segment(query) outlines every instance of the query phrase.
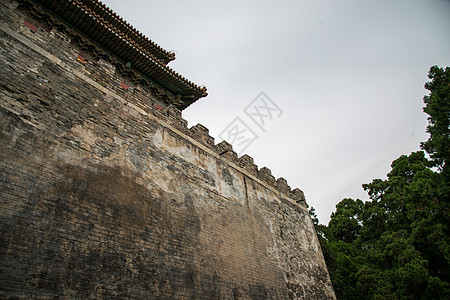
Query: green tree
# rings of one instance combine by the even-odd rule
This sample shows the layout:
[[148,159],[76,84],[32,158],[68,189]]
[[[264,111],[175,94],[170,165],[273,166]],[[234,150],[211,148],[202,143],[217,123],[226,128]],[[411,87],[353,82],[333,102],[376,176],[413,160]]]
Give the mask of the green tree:
[[430,138],[425,142],[421,144],[422,148],[431,156],[433,164],[438,167],[448,175],[450,152],[450,73],[449,66],[444,69],[433,65],[430,70],[428,76],[431,80],[425,84],[425,88],[431,92],[423,98],[426,105],[423,110],[429,115],[428,120],[429,124],[426,131],[430,134]]
[[430,68],[429,76],[430,80],[425,86],[430,92],[424,99],[424,112],[429,115],[427,131],[430,135],[429,139],[420,145],[424,150],[401,156],[393,162],[386,180],[376,179],[362,186],[369,195],[369,201],[354,200],[346,198],[336,205],[336,210],[331,216],[328,226],[320,225],[316,217],[315,224],[336,294],[339,299],[450,299],[450,236],[449,232],[450,216],[449,152],[450,138],[450,112],[450,69],[434,67]]

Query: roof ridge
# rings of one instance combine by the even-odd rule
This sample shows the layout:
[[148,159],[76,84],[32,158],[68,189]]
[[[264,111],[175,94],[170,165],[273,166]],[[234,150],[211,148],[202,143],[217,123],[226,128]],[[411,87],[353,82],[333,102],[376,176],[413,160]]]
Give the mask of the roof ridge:
[[[141,73],[146,80],[156,83],[170,92],[172,96],[178,98],[177,107],[184,109],[200,98],[207,96],[207,90],[205,86],[199,86],[167,65],[170,60],[174,59],[174,55],[167,57],[170,53],[160,47],[123,19],[99,0],[21,0],[28,4],[23,8],[33,15],[38,14],[32,10],[36,7],[32,4],[37,2],[42,10],[54,15],[62,21],[63,26],[70,26],[79,34],[83,35],[92,42],[94,47],[105,48],[107,55],[112,55],[119,59],[117,63]],[[80,46],[84,48],[90,48],[84,45]],[[95,51],[89,49],[85,51]]]
[[[93,4],[101,9],[122,24],[126,28],[127,28],[138,37],[142,39],[163,54],[166,58],[167,62],[165,64],[175,59],[175,53],[171,51],[168,51],[146,36],[140,31],[120,16],[114,11],[100,0],[88,0]],[[86,0],[82,1],[82,2],[86,3]],[[79,3],[79,1],[73,0]]]
[[[100,16],[90,8],[86,6],[85,1],[77,0],[71,0],[75,3],[86,10],[86,12],[90,13],[91,17],[95,18],[100,22],[107,28],[113,27],[118,34],[129,43],[139,51],[140,51],[142,55],[146,56],[162,69],[169,72],[170,74],[179,78],[186,84],[191,87],[196,89],[204,94],[206,93],[206,87],[200,86],[189,80],[176,71],[156,57],[151,53],[138,44],[131,38],[123,32],[118,28]],[[108,9],[119,18],[120,21],[126,24],[126,22],[113,11],[101,2],[97,0],[90,0],[90,1],[101,4]],[[141,33],[140,34],[144,37],[156,45],[156,44]],[[165,50],[160,47],[164,52]]]

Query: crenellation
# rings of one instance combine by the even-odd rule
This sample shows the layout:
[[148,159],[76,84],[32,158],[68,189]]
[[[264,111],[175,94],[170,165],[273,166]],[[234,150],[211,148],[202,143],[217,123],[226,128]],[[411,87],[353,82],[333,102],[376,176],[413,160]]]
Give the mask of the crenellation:
[[219,154],[220,156],[221,157],[236,165],[238,165],[238,156],[236,152],[233,149],[232,145],[226,141],[222,141],[214,146],[214,148],[215,152]]
[[246,154],[245,154],[238,158],[239,162],[239,166],[241,167],[253,175],[257,176],[258,172],[258,167],[254,162],[253,158],[250,156]]
[[280,192],[287,194],[291,191],[291,187],[288,185],[287,180],[282,177],[281,177],[276,180],[277,184],[277,186]]
[[291,198],[297,203],[302,206],[307,207],[306,199],[304,195],[303,191],[297,188],[294,188],[290,193]]
[[214,147],[214,139],[213,137],[209,135],[209,129],[202,125],[202,124],[198,124],[194,126],[193,126],[189,129],[196,140],[212,148]]
[[222,155],[228,152],[233,152],[233,148],[232,144],[231,144],[224,140],[216,145],[215,146],[216,152],[220,155]]
[[258,172],[259,177],[265,182],[271,186],[276,187],[277,187],[276,181],[274,176],[271,174],[271,170],[266,167],[262,167]]

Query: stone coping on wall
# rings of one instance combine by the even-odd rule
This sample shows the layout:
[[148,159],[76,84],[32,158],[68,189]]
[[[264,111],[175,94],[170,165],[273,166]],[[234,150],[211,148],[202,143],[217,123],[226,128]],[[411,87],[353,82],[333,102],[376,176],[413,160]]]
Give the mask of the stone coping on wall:
[[[271,170],[266,167],[259,168],[254,162],[253,158],[246,154],[239,157],[230,143],[223,141],[217,144],[214,143],[214,138],[209,135],[209,131],[205,126],[198,124],[189,128],[187,126],[187,121],[183,119],[181,111],[172,105],[161,107],[151,107],[147,105],[143,107],[132,102],[133,97],[124,98],[113,90],[97,82],[81,69],[76,68],[55,55],[47,51],[26,36],[10,28],[3,21],[0,25],[0,30],[14,39],[33,50],[65,70],[99,90],[108,95],[115,98],[125,105],[141,114],[149,117],[157,122],[163,127],[165,127],[210,155],[225,162],[234,169],[287,200],[303,210],[307,212],[307,206],[304,194],[300,189],[296,188],[291,190],[285,179],[281,177],[277,179],[272,175]],[[138,91],[138,86],[135,86],[134,91]],[[74,56],[74,60],[78,59]]]

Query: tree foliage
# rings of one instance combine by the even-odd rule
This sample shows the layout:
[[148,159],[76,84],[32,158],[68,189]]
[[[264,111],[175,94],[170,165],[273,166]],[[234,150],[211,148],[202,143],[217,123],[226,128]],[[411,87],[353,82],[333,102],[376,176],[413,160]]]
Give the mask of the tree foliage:
[[428,140],[420,145],[423,150],[399,157],[392,164],[386,180],[376,179],[362,187],[368,194],[370,200],[365,202],[347,198],[338,203],[328,226],[319,225],[317,218],[313,218],[336,294],[338,299],[450,299],[450,252],[449,241],[450,207],[449,203],[450,187],[449,181],[450,113],[450,68],[439,68],[435,66],[430,69],[429,80],[425,86],[430,92],[424,99],[424,112],[429,115],[427,131],[430,135]]
[[424,96],[424,101],[426,105],[423,111],[429,115],[428,119],[429,123],[427,130],[431,137],[425,142],[421,144],[422,148],[429,154],[435,166],[439,167],[444,173],[448,173],[450,154],[450,132],[449,128],[450,122],[450,71],[448,67],[444,69],[433,66],[430,70],[428,76],[431,80],[425,84],[425,88],[430,91],[430,95]]

